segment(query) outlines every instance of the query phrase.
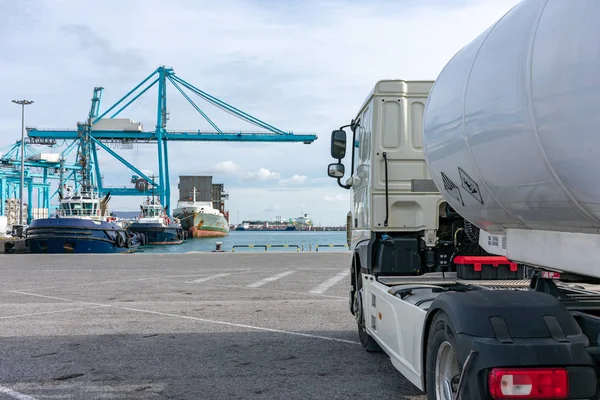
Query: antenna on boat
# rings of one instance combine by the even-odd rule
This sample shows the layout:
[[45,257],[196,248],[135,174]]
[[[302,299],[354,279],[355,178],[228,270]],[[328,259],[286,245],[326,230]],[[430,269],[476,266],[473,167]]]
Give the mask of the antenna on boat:
[[[151,191],[151,204],[155,205],[155,185],[150,185],[152,186]],[[152,175],[151,178],[154,183],[156,178],[156,176]]]

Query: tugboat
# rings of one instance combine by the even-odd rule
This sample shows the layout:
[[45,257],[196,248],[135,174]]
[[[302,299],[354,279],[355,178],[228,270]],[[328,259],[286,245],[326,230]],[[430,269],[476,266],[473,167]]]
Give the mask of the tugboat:
[[[110,198],[110,193],[100,199],[92,187],[84,186],[80,192],[60,199],[59,208],[54,218],[35,219],[31,222],[25,233],[27,243],[31,253],[121,253],[132,252],[141,244],[139,235],[131,234],[114,222],[107,209],[107,204]],[[68,187],[67,192],[71,192]]]
[[145,203],[140,205],[141,213],[136,220],[129,225],[127,229],[131,232],[141,235],[143,244],[156,245],[181,244],[186,238],[186,234],[177,218],[171,220],[159,200],[155,199],[153,193],[151,198],[146,199]]

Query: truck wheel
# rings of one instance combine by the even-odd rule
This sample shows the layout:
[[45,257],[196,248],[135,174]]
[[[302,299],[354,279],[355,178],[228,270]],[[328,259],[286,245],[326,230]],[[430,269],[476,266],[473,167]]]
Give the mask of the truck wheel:
[[[462,360],[459,360],[457,354],[458,344],[455,331],[448,315],[441,311],[434,318],[431,325],[428,339],[426,361],[426,391],[428,400],[453,400],[457,389],[461,370]],[[469,399],[468,392],[465,383],[463,382],[460,399]]]
[[355,292],[354,300],[353,309],[356,322],[357,322],[359,337],[361,343],[364,349],[369,352],[381,352],[382,350],[375,340],[368,334],[365,328],[365,319],[363,306],[362,299],[362,282],[359,278],[357,281],[357,289]]

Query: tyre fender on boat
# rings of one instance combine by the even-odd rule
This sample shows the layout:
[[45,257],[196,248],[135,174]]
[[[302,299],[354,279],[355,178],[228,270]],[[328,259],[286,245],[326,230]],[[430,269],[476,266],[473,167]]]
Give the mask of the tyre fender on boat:
[[115,243],[117,247],[123,247],[125,243],[124,244],[124,240],[119,231],[118,233],[117,231],[116,236]]

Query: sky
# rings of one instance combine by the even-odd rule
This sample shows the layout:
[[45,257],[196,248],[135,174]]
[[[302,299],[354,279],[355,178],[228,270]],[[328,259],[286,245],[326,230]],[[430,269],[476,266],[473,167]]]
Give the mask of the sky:
[[[316,134],[319,138],[311,144],[293,143],[169,142],[169,163],[173,209],[178,197],[178,175],[213,175],[213,183],[224,183],[232,224],[249,219],[288,218],[308,214],[317,226],[343,226],[350,207],[350,192],[339,187],[328,175],[330,132],[352,120],[374,84],[382,79],[434,80],[447,62],[459,50],[506,13],[519,0],[169,0],[98,1],[58,0],[0,0],[0,149],[6,149],[20,139],[21,109],[10,100],[28,99],[36,102],[26,108],[26,125],[39,128],[73,129],[88,116],[94,86],[104,86],[101,113],[161,65],[171,66],[178,77],[249,114],[287,132]],[[170,83],[167,89],[168,130],[211,130],[210,126]],[[156,122],[157,92],[154,88],[119,115],[142,123],[145,130],[153,130]],[[102,150],[99,154],[104,186],[130,187],[133,172]],[[158,173],[156,147],[152,144],[114,150],[145,173]],[[233,117],[196,97],[192,99],[222,130],[253,131],[256,127]],[[141,197],[111,197],[111,210],[138,210]],[[43,147],[42,152],[60,151]]]

